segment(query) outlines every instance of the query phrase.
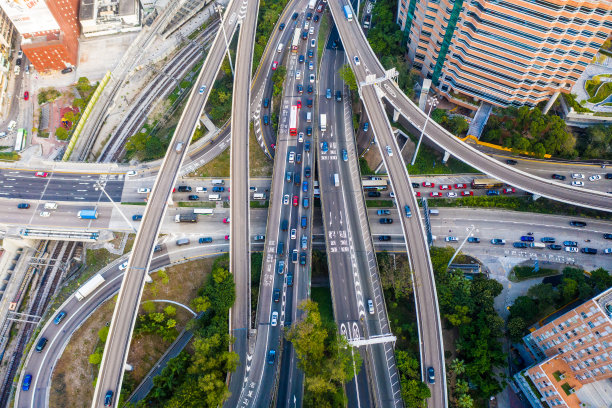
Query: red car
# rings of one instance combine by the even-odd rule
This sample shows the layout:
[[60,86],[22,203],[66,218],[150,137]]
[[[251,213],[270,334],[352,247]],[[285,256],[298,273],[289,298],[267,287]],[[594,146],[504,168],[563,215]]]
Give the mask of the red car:
[[431,192],[430,195],[430,197],[442,197],[442,193],[440,192]]
[[467,185],[464,183],[457,183],[459,184],[455,184],[455,188],[458,189],[463,189],[467,188]]
[[25,92],[24,93],[24,100],[26,100],[26,102],[29,98],[29,92],[27,91]]
[[473,191],[462,191],[461,194],[461,196],[473,196]]
[[316,10],[318,13],[322,13],[324,8],[324,5],[323,4],[319,4]]
[[225,239],[227,242],[230,238],[230,236],[228,235],[227,236],[226,234]]
[[516,188],[505,188],[501,191],[505,194],[511,194],[516,192],[515,189]]
[[275,144],[271,144],[271,149],[274,150],[275,150],[276,145]]
[[421,197],[421,193],[419,192],[415,192],[415,196],[417,197]]
[[36,177],[40,177],[44,178],[48,176],[48,173],[46,172],[36,172],[35,175]]
[[435,187],[435,183],[427,182],[423,182],[422,185],[424,187],[429,187],[433,188]]
[[439,189],[442,190],[451,190],[453,186],[444,184],[443,185],[439,185]]
[[302,105],[301,100],[297,100],[296,105],[298,109],[301,109]]
[[297,195],[293,197],[293,206],[296,206],[297,208],[298,204],[298,197]]
[[278,66],[278,61],[274,61],[272,65],[272,68],[271,68],[274,72],[277,68]]
[[230,218],[228,217],[223,219],[223,223],[229,224],[230,222]]

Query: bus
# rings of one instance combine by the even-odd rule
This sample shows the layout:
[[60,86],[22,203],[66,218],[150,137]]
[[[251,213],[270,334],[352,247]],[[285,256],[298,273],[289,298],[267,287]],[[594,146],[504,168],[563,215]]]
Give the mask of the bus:
[[477,189],[489,189],[503,187],[504,183],[498,180],[491,178],[484,178],[480,179],[473,179],[471,183],[472,188]]
[[310,9],[314,9],[316,4],[317,0],[310,0],[309,3],[308,8]]
[[21,151],[25,148],[26,144],[27,136],[27,131],[23,128],[19,128],[17,132],[14,149],[17,153]]
[[296,27],[294,33],[292,43],[292,53],[297,53],[300,39],[300,28],[298,27]]
[[296,105],[292,105],[291,107],[290,116],[289,129],[289,133],[292,137],[297,135],[297,133],[298,109]]
[[384,191],[388,189],[388,184],[387,180],[372,180],[368,179],[366,180],[362,180],[362,185],[364,190],[367,191]]
[[351,6],[349,5],[344,5],[343,10],[347,21],[351,21],[353,20],[353,16]]
[[194,208],[193,211],[194,214],[209,215],[209,216],[213,215],[213,209],[201,208]]

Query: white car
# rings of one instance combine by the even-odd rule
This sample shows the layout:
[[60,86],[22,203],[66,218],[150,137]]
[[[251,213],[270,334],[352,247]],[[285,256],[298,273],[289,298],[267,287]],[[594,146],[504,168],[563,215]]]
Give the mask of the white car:
[[298,142],[302,143],[304,139],[304,133],[302,132],[301,131],[298,135]]
[[393,154],[391,147],[390,149],[390,146],[386,146],[386,150],[389,157],[390,155],[390,157],[394,155]]
[[312,35],[314,34],[314,26],[311,26],[309,30],[309,34]]
[[453,192],[448,192],[447,195],[447,197],[452,198],[453,198],[457,197],[457,193]]
[[125,270],[127,268],[128,262],[129,261],[126,261],[119,266],[119,270]]
[[291,229],[291,231],[290,235],[292,240],[295,240],[297,235],[297,233],[296,229]]
[[311,61],[309,61],[308,67],[310,71],[314,70],[314,63]]
[[149,188],[138,188],[137,192],[142,194],[146,194],[151,192],[151,189]]
[[304,24],[304,30],[308,30],[309,28],[309,23],[307,20]]
[[360,64],[360,60],[358,56],[354,56],[354,61],[356,66],[359,66]]
[[273,311],[271,317],[271,326],[277,326],[278,320],[278,313],[277,311]]
[[283,203],[284,205],[288,205],[289,203],[290,198],[288,194],[285,194],[283,198]]
[[206,86],[204,85],[202,86],[201,86],[199,90],[199,94],[203,94],[206,88]]
[[295,153],[296,152],[292,151],[289,153],[288,162],[290,163],[294,163],[295,159]]
[[313,49],[316,45],[316,41],[315,39],[311,39],[310,45]]
[[295,75],[296,80],[300,80],[301,78],[301,72],[300,70],[296,70]]
[[573,246],[566,246],[565,249],[566,253],[567,252],[577,253],[578,252],[578,248]]
[[572,179],[583,179],[586,177],[583,174],[579,173],[572,173],[571,175]]
[[603,250],[603,253],[606,254],[612,254],[612,248],[607,248]]
[[589,180],[592,182],[596,181],[601,179],[601,176],[599,175],[593,175],[589,177]]
[[312,83],[316,82],[315,81],[315,74],[310,74],[309,78],[309,82]]
[[127,172],[126,175],[126,176],[130,177],[132,176],[136,176],[137,172],[135,170],[131,170]]
[[458,242],[458,238],[453,236],[447,236],[449,237],[445,237],[445,242]]
[[371,299],[368,299],[367,302],[368,306],[368,310],[369,314],[374,314],[374,307],[373,303]]
[[584,182],[582,181],[572,181],[571,184],[573,186],[583,187],[584,186]]
[[40,217],[48,217],[50,216],[50,212],[46,211],[43,211],[39,213]]

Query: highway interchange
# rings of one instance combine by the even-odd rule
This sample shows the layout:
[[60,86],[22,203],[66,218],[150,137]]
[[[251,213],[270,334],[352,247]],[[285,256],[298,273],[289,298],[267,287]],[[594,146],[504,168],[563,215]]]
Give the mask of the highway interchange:
[[[224,42],[219,39],[219,30],[205,64],[215,69],[203,69],[185,109],[151,192],[144,214],[144,220],[138,232],[111,326],[112,340],[107,344],[94,398],[94,406],[101,404],[105,391],[120,389],[123,368],[146,273],[151,262],[152,250],[167,210],[166,203],[176,182],[190,136],[203,109],[215,75],[224,53]],[[285,138],[282,123],[276,148],[280,160],[276,160],[270,200],[271,205],[268,218],[265,251],[273,256],[265,258],[257,319],[257,334],[250,371],[233,376],[232,383],[236,384],[234,377],[247,384],[239,394],[241,406],[266,405],[270,398],[274,377],[265,363],[266,352],[279,341],[280,331],[278,326],[271,337],[269,322],[272,289],[280,285],[284,294],[288,294],[284,275],[277,281],[275,270],[277,246],[281,239],[280,223],[283,212],[279,193],[274,190],[284,185],[287,152],[296,144],[295,138]],[[409,204],[415,214],[418,208],[409,176],[391,132],[381,99],[385,100],[402,112],[400,118],[409,126],[420,127],[426,118],[401,92],[392,81],[384,80],[377,85],[362,85],[361,94],[386,167],[390,175],[391,185],[400,209]],[[444,377],[444,363],[440,333],[440,323],[435,290],[421,216],[406,218],[401,212],[395,219],[401,227],[398,235],[409,237],[406,244],[416,282],[416,300],[419,313],[419,333],[426,346],[421,351],[422,369],[431,364]],[[580,189],[535,177],[482,154],[449,136],[443,129],[430,124],[426,133],[432,140],[473,166],[512,185],[551,198],[592,208],[610,210],[610,197],[590,189]],[[28,188],[16,190],[11,184],[24,175],[7,170],[0,173],[0,178],[9,196],[29,200],[51,201],[82,200],[87,203],[105,201],[101,192],[91,188],[93,183],[100,180],[87,175],[71,176],[59,186],[53,185],[55,179],[62,180],[62,174],[53,174],[46,183],[42,177],[40,182],[30,176],[19,185],[29,184]],[[233,201],[231,210],[247,223],[230,223],[231,235],[245,238],[231,241],[230,258],[237,256],[244,260],[250,258],[249,224],[253,229],[253,220],[248,223],[248,141],[248,115],[241,118],[234,115],[238,123],[232,125],[245,138],[239,145],[244,149],[235,149],[236,136],[232,136],[232,175],[246,171],[242,177],[232,177]],[[317,107],[320,113],[329,112],[338,141],[333,140],[332,131],[320,135],[322,143],[329,136],[330,150],[319,156],[321,173],[329,175],[341,165],[338,150],[345,146],[350,152],[353,169],[338,170],[341,175],[341,186],[350,185],[355,179],[355,152],[346,141],[353,136],[344,134],[344,119],[343,104],[319,99]],[[330,3],[341,37],[356,39],[346,43],[348,61],[352,60],[351,55],[360,55],[361,66],[351,63],[359,81],[363,82],[370,73],[380,78],[384,75],[357,23],[350,24],[344,19],[339,4]],[[330,202],[334,208],[345,208],[345,214],[360,214],[356,200],[345,198],[344,188],[332,188],[330,178],[320,178],[323,203]],[[245,13],[248,6],[257,9],[259,2],[231,1],[226,12],[226,30],[229,34],[235,29],[238,19],[251,15],[251,20],[246,26],[254,28],[255,12]],[[324,211],[326,244],[331,257],[330,231],[363,233],[363,222],[356,219],[342,220],[336,215],[328,220]],[[349,395],[372,398],[369,391],[373,388],[390,396],[374,398],[384,406],[393,398],[393,380],[376,375],[380,383],[366,385],[354,394],[347,390]],[[285,317],[295,318],[297,300],[307,297],[308,276],[297,274],[290,302],[285,303]],[[250,77],[250,66],[252,43],[246,40],[237,53],[235,81]],[[233,309],[232,328],[237,329],[248,328],[250,300],[240,299]],[[104,180],[107,192],[116,200],[120,201],[125,179],[120,174]],[[241,112],[248,111],[250,81],[235,88],[248,92],[234,92],[234,108]],[[377,299],[376,308],[379,318],[367,321],[368,330],[380,335],[386,318],[383,300]],[[363,299],[356,298],[345,311],[349,321],[359,321],[365,312]],[[438,381],[433,387],[431,406],[446,406],[445,381]],[[243,261],[247,271],[238,271],[232,266],[237,282],[237,293],[248,293],[249,281],[248,262]],[[323,95],[325,84],[335,84],[334,69],[322,67],[318,83],[319,95]],[[302,215],[302,205],[297,208],[289,207],[289,219],[298,221]],[[295,89],[295,76],[289,75],[284,89]],[[239,353],[243,362],[248,344],[244,339]],[[359,267],[361,283],[370,279],[364,273],[368,268]],[[372,244],[367,232],[359,241],[359,245]],[[345,61],[342,53],[331,65],[337,67]],[[377,354],[372,370],[381,370],[377,366],[383,358]],[[291,366],[292,357],[283,369],[295,372],[295,365]],[[332,270],[332,284],[337,276],[346,276],[345,272],[337,273]],[[201,153],[214,156],[214,145]],[[262,59],[262,65],[267,67],[271,56]],[[382,146],[389,146],[394,155],[388,155]],[[230,133],[223,133],[220,138],[226,143]],[[271,284],[266,284],[265,272],[271,275]],[[293,103],[296,97],[286,96],[286,103]],[[351,261],[360,263],[372,261],[359,258]],[[346,287],[357,287],[360,282],[354,281]],[[358,189],[353,188],[354,195],[363,197]],[[225,146],[217,142],[216,149],[221,151]],[[118,320],[116,315],[127,316],[132,318]],[[335,314],[342,313],[342,309],[336,310],[337,302],[335,298]],[[288,232],[284,230],[284,240],[288,242]],[[197,92],[202,85],[206,86],[202,92]],[[305,7],[306,1],[296,2]],[[237,164],[233,154],[242,162]],[[255,80],[266,81],[257,75]],[[237,385],[229,385],[234,392]],[[354,386],[361,384],[359,377]],[[255,389],[254,398],[249,394]],[[295,393],[288,391],[286,397]],[[347,226],[339,228],[345,221]],[[261,98],[262,93],[255,92]]]

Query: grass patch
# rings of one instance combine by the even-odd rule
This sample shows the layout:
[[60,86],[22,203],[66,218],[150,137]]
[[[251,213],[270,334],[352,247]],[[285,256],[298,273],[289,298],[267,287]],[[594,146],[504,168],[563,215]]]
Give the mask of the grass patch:
[[269,159],[267,155],[264,153],[256,139],[254,131],[253,122],[250,122],[249,149],[249,171],[250,177],[269,177],[272,175],[273,165],[273,161]]
[[565,383],[561,385],[561,387],[568,396],[572,393],[571,392],[572,387],[567,383]]
[[412,175],[423,174],[443,174],[466,173],[481,173],[480,171],[452,157],[450,157],[446,164],[442,164],[443,153],[439,152],[424,144],[421,144],[418,155],[414,165],[407,164],[408,173]]
[[197,169],[194,172],[190,173],[188,177],[213,177],[226,178],[230,176],[230,149],[229,147],[216,157],[216,158]]
[[262,201],[256,200],[258,201],[250,201],[250,208],[268,208],[269,206],[269,201]]
[[18,153],[14,152],[0,152],[0,160],[3,161],[16,161],[20,160],[20,156]]
[[312,300],[318,304],[321,316],[324,326],[335,325],[333,313],[332,298],[330,290],[330,287],[311,287],[311,296]]
[[612,82],[606,82],[598,88],[597,94],[588,100],[589,102],[593,103],[597,103],[601,102],[607,98],[612,94]]
[[557,381],[561,381],[561,377],[562,373],[560,371],[556,371],[552,373],[554,374],[553,375],[556,380]]
[[515,266],[509,275],[509,280],[514,282],[518,282],[539,277],[551,276],[560,273],[554,269],[542,268],[535,272],[533,266]]
[[393,200],[368,200],[370,199],[366,200],[366,207],[369,208],[379,208],[377,207],[385,208],[389,208],[394,207]]
[[326,40],[329,34],[330,26],[330,12],[326,11],[323,15],[320,20],[320,24],[318,36],[318,42],[317,51],[318,61],[321,61],[322,54],[324,50]]
[[470,207],[499,208],[522,212],[531,212],[547,214],[577,216],[581,216],[599,219],[612,220],[612,214],[606,212],[582,208],[577,206],[562,203],[544,198],[540,198],[534,201],[530,196],[517,196],[513,197],[493,196],[473,196],[469,197],[461,197],[453,199],[428,199],[429,208],[440,207]]
[[188,207],[207,208],[216,208],[216,203],[212,202],[206,202],[198,201],[196,202],[178,202],[178,207]]
[[263,261],[263,252],[252,252],[251,255],[251,311],[253,319],[255,320],[258,301],[260,283],[261,273]]
[[146,206],[147,203],[145,202],[121,202],[121,205],[133,205]]

